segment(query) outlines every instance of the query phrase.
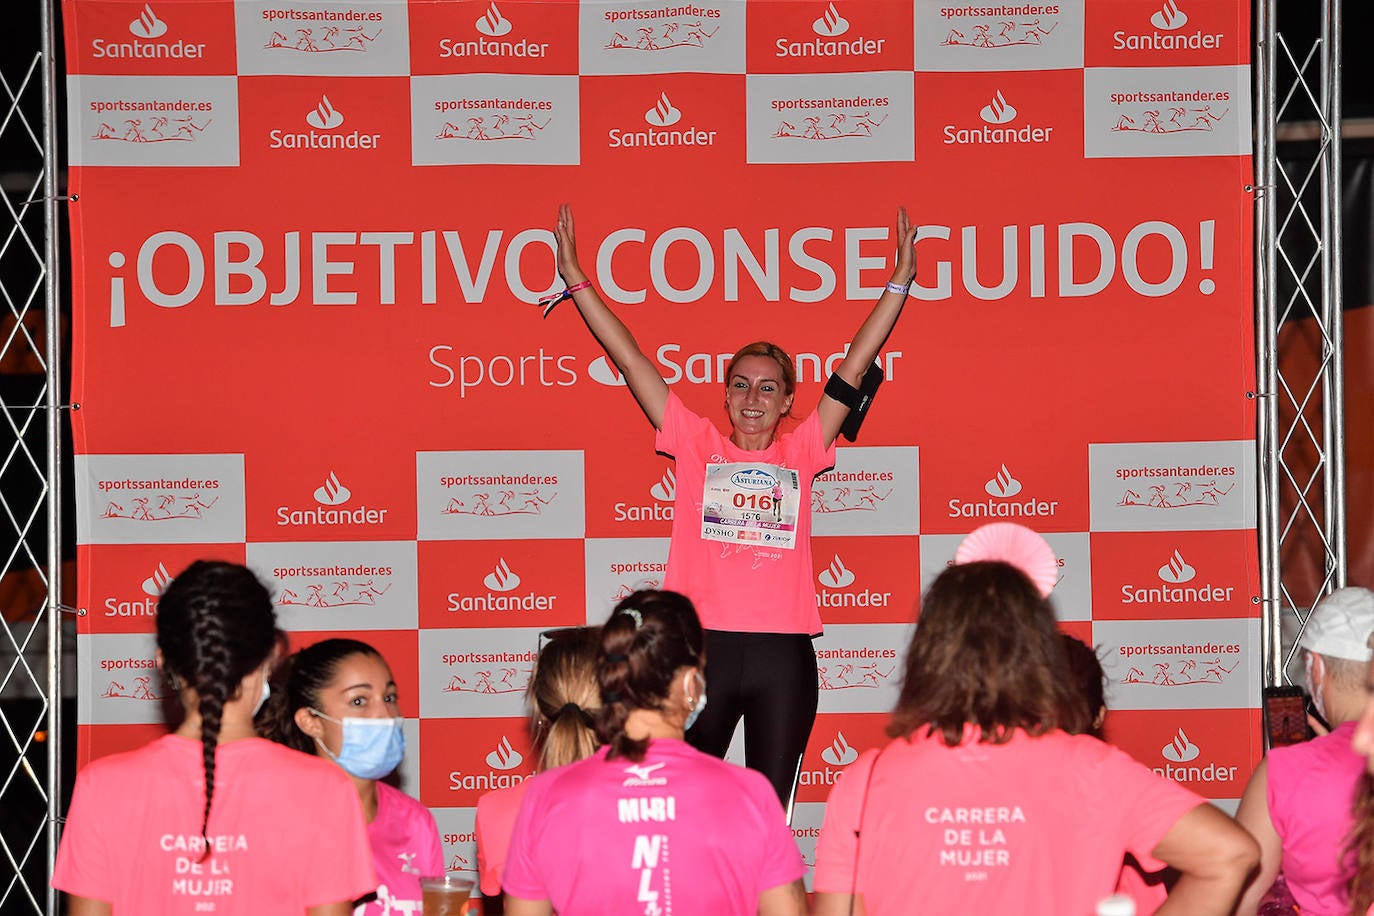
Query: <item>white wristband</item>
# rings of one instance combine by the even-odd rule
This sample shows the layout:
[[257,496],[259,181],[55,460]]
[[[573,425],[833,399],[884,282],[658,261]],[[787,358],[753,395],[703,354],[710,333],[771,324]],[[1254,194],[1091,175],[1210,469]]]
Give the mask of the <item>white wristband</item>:
[[904,285],[891,282],[887,282],[886,287],[887,291],[904,296],[908,294],[910,286],[910,282]]

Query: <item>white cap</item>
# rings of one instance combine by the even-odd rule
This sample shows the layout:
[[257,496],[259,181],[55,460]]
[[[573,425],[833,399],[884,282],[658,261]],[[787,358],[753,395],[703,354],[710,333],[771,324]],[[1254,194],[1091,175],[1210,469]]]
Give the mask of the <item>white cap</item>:
[[1374,630],[1374,592],[1362,587],[1347,587],[1337,590],[1319,602],[1309,616],[1299,639],[1299,645],[1306,650],[1330,657],[1366,662],[1371,659],[1372,653],[1367,641]]

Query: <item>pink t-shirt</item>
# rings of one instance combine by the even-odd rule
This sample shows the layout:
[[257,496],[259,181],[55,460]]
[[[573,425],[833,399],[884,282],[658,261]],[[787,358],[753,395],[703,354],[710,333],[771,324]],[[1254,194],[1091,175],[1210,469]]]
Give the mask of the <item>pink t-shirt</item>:
[[1304,914],[1348,914],[1349,906],[1346,884],[1354,866],[1353,858],[1343,852],[1353,825],[1353,809],[1366,761],[1349,746],[1357,723],[1347,721],[1327,735],[1297,745],[1271,749],[1267,756],[1267,798],[1271,820],[1282,842],[1281,871],[1296,902]]
[[216,752],[215,787],[208,831],[213,854],[200,862],[204,787],[201,743],[169,734],[138,749],[96,760],[79,772],[52,879],[53,886],[68,893],[111,903],[114,914],[212,914],[218,916],[300,916],[307,907],[358,899],[377,887],[362,810],[352,783],[335,764],[255,737],[220,745]]
[[1018,731],[1006,745],[967,743],[949,749],[938,736],[894,740],[881,751],[871,749],[848,767],[831,792],[818,844],[814,883],[817,892],[862,894],[869,916],[915,912],[950,913],[1090,914],[1099,900],[1113,893],[1126,851],[1147,862],[1150,851],[1180,817],[1204,800],[1176,783],[1159,777],[1121,751],[1094,738],[1055,732],[1035,738]]
[[524,780],[508,788],[492,790],[479,797],[475,817],[475,827],[480,888],[484,896],[492,897],[501,893],[501,879],[514,826],[529,780]]
[[445,872],[445,861],[436,823],[430,811],[416,799],[384,783],[378,783],[378,809],[376,817],[367,827],[374,865],[379,882],[375,899],[355,907],[355,916],[421,916],[422,895],[419,880],[422,875],[439,875]]
[[[814,411],[795,430],[775,440],[766,450],[751,451],[738,448],[708,420],[691,412],[671,391],[654,447],[676,459],[676,500],[664,588],[685,593],[693,602],[705,629],[745,632],[820,634],[821,630],[812,565],[811,534],[812,478],[835,463],[835,447],[823,444],[819,418]],[[707,464],[771,464],[795,471],[800,492],[793,548],[704,539],[701,532]]]
[[589,758],[539,774],[529,781],[512,838],[502,882],[506,894],[521,899],[550,901],[559,916],[683,914],[755,915],[761,892],[802,878],[805,868],[773,788],[761,774],[698,752],[680,740],[654,739],[641,763],[609,758],[605,746]]

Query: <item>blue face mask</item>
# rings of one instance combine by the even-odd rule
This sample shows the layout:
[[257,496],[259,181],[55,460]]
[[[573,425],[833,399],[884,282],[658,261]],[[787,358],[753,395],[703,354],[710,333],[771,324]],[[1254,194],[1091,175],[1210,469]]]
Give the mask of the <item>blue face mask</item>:
[[[684,724],[684,732],[691,729],[705,708],[707,703],[704,679],[700,673],[694,673],[698,688],[698,694],[689,711]],[[687,693],[687,683],[684,681],[684,692]]]
[[402,728],[403,718],[344,717],[341,721],[312,708],[313,715],[341,724],[343,736],[341,748],[336,756],[316,737],[315,742],[325,753],[351,775],[364,779],[379,779],[393,771],[404,756],[405,742]]

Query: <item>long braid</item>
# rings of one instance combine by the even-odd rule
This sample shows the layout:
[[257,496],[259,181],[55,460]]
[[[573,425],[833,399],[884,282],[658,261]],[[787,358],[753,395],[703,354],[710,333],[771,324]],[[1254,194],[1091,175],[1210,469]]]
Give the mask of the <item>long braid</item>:
[[189,684],[196,693],[202,729],[205,802],[200,833],[205,846],[200,860],[209,857],[208,822],[213,802],[216,756],[225,704],[233,698],[243,678],[263,664],[275,646],[275,616],[269,594],[250,570],[238,565],[214,561],[196,561],[175,579],[158,602],[157,637],[167,670]]
[[1356,913],[1362,916],[1374,902],[1374,782],[1366,775],[1361,780],[1355,803],[1352,833],[1348,839],[1347,852],[1356,867],[1351,873],[1348,888],[1352,914]]

